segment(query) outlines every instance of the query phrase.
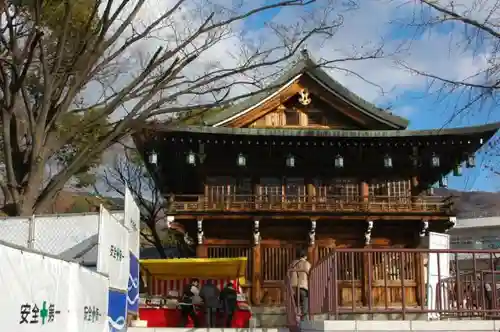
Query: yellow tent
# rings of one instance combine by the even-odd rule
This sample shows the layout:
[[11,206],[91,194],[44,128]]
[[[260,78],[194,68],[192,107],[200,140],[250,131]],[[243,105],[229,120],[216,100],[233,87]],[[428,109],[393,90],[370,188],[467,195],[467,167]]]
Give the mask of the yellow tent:
[[141,269],[157,279],[173,280],[189,278],[210,279],[240,279],[240,284],[246,284],[244,279],[247,262],[247,257],[240,257],[238,258],[200,258],[178,259],[148,259],[140,260]]

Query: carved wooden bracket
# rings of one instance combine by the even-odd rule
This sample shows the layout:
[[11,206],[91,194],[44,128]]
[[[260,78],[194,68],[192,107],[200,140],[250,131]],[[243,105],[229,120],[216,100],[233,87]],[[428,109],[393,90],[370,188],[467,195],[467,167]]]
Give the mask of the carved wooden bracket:
[[197,218],[197,236],[198,244],[203,244],[204,233],[203,230],[203,218],[199,218],[198,220]]
[[419,235],[421,236],[419,237],[426,237],[424,236],[428,235],[429,222],[427,220],[423,220],[422,223],[422,228]]
[[315,219],[311,219],[311,228],[309,234],[309,241],[310,245],[314,245],[315,244],[316,234],[316,221]]
[[260,233],[260,221],[257,219],[255,219],[254,222],[254,231],[253,229],[254,243],[255,245],[259,245],[260,243],[261,238]]
[[372,230],[374,226],[374,222],[372,221],[367,221],[367,227],[364,235],[365,237],[365,245],[370,245],[371,241],[371,236]]

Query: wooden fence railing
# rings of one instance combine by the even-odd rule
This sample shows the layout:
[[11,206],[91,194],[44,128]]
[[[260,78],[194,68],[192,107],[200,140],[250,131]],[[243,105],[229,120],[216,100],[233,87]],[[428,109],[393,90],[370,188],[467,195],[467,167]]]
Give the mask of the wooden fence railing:
[[169,198],[170,212],[248,212],[256,211],[275,212],[364,212],[423,212],[427,213],[434,212],[445,212],[450,210],[452,206],[451,200],[445,197],[427,196],[403,197],[376,196],[362,197],[330,196],[276,196],[254,195],[232,195],[213,198],[202,195],[176,195]]

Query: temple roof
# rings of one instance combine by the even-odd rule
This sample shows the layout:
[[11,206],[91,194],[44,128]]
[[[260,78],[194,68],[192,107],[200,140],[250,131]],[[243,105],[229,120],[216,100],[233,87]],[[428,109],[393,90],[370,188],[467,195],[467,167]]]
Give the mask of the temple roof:
[[283,129],[275,128],[239,128],[223,127],[168,125],[155,125],[147,126],[147,131],[180,132],[196,134],[211,134],[232,135],[255,136],[307,137],[368,138],[402,138],[432,136],[453,136],[483,134],[487,136],[483,139],[488,140],[500,127],[500,122],[476,126],[453,128],[422,130],[349,130],[327,129],[291,129],[287,128]]
[[400,117],[380,108],[356,95],[333,78],[321,68],[321,64],[317,63],[308,55],[307,51],[302,51],[303,55],[293,66],[274,82],[270,83],[267,88],[235,105],[226,108],[201,111],[193,111],[188,113],[179,120],[181,123],[189,125],[201,125],[218,127],[232,119],[251,110],[267,99],[279,94],[282,89],[292,83],[303,75],[306,75],[316,81],[324,87],[337,98],[341,99],[352,106],[360,112],[383,123],[389,127],[395,129],[405,129],[409,123],[407,119]]

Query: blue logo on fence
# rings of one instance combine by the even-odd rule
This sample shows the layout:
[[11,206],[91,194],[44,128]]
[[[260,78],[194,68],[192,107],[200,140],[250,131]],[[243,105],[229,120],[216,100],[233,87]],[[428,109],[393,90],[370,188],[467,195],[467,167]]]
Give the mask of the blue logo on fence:
[[114,290],[109,291],[108,316],[110,331],[114,332],[123,331],[126,329],[127,303],[127,293]]
[[138,312],[139,306],[139,261],[137,257],[130,252],[130,271],[128,284],[127,303],[127,310],[134,313]]

